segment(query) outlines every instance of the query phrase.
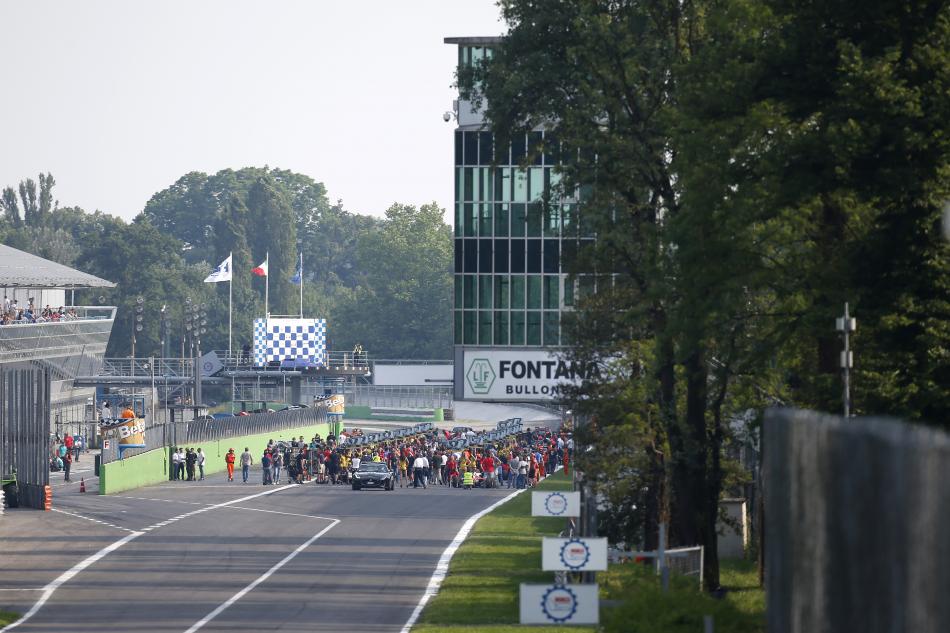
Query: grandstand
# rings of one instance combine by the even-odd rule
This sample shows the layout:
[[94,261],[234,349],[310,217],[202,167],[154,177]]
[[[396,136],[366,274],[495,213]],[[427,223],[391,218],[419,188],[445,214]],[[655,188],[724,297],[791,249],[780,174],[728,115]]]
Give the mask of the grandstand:
[[[48,462],[51,438],[58,434],[85,432],[83,426],[88,416],[86,404],[94,396],[93,389],[74,387],[73,378],[84,373],[94,373],[102,361],[114,322],[115,308],[111,306],[75,306],[75,290],[114,287],[114,283],[8,246],[0,245],[0,284],[3,293],[0,332],[0,476],[6,486],[16,480],[21,506],[42,507],[44,488],[49,482]],[[55,306],[56,315],[43,313],[46,305]]]

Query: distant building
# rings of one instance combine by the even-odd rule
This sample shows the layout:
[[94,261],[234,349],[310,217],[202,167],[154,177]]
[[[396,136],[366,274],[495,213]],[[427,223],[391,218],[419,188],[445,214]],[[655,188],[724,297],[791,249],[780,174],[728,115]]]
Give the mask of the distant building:
[[[585,373],[581,368],[559,366],[554,355],[566,342],[562,324],[564,314],[573,309],[577,294],[594,291],[595,275],[569,276],[567,267],[584,243],[595,238],[593,231],[583,225],[577,192],[554,196],[559,177],[554,168],[562,160],[561,149],[541,128],[513,138],[510,147],[500,147],[491,132],[485,130],[485,118],[461,97],[455,108],[457,127],[454,134],[455,193],[454,296],[455,399],[547,401],[557,398],[557,385]],[[443,40],[458,47],[459,66],[469,65],[491,55],[493,47],[502,41],[497,37],[454,37]],[[522,169],[523,159],[546,140],[547,148]]]

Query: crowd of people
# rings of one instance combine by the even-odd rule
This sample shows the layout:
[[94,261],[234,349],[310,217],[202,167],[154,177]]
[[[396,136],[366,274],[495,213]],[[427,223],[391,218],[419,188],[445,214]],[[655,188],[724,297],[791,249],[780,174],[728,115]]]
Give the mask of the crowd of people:
[[[394,473],[395,481],[400,487],[427,488],[431,485],[468,489],[481,486],[488,487],[529,488],[572,458],[573,442],[569,432],[563,429],[556,433],[545,428],[524,431],[490,443],[459,449],[448,448],[440,443],[438,431],[356,448],[337,444],[335,437],[331,435],[324,439],[317,435],[308,442],[301,436],[290,441],[271,441],[256,459],[247,446],[240,454],[231,447],[225,457],[229,481],[234,481],[235,467],[240,467],[243,484],[250,482],[250,467],[256,463],[261,465],[263,485],[277,485],[283,482],[341,485],[352,483],[352,475],[364,461],[383,462]],[[199,448],[200,460],[203,469],[204,457]]]
[[74,436],[68,434],[61,438],[57,433],[52,442],[49,467],[51,472],[64,472],[64,482],[71,482],[70,475],[72,463],[80,461],[80,455],[85,449],[85,443],[83,437],[79,435]]
[[73,307],[60,306],[59,308],[54,308],[48,305],[40,311],[35,305],[32,297],[25,305],[20,305],[17,299],[11,300],[4,295],[2,316],[0,316],[0,325],[5,325],[25,323],[42,323],[78,319],[79,315]]

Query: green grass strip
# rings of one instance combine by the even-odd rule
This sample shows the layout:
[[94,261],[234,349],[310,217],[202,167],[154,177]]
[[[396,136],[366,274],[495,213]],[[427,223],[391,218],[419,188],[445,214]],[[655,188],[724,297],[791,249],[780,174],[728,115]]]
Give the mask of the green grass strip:
[[13,622],[20,618],[20,614],[8,611],[0,610],[0,626],[4,626]]
[[[703,615],[713,615],[716,630],[740,633],[765,633],[765,596],[759,584],[754,562],[748,561],[721,561],[721,583],[728,590],[723,600],[717,600],[700,591],[695,577],[672,577],[670,591],[664,594],[657,577],[650,567],[631,563],[611,566],[607,573],[598,573],[601,598],[619,601],[620,606],[602,609],[600,629],[592,626],[519,626],[519,584],[524,583],[553,583],[553,572],[541,572],[541,536],[555,536],[566,527],[566,519],[532,518],[530,514],[530,490],[481,518],[451,561],[449,572],[439,592],[426,606],[412,633],[593,633],[598,630],[607,633],[692,633],[703,630]],[[562,473],[541,482],[540,490],[570,489],[570,482]]]
[[[541,536],[555,536],[566,527],[567,519],[531,517],[531,495],[529,490],[480,519],[452,559],[449,572],[438,594],[430,600],[413,630],[414,633],[500,633],[512,630],[512,624],[519,622],[519,586],[521,582],[536,583],[553,583],[554,573],[541,571]],[[593,633],[594,627],[518,626],[516,631],[538,633]],[[541,482],[539,490],[570,489],[570,480],[560,473]]]

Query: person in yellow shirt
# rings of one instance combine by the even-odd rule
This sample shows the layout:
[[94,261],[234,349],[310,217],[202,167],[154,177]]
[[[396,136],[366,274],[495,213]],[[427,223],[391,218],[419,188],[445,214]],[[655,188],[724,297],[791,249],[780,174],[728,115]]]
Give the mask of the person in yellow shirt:
[[474,485],[474,476],[473,472],[468,468],[463,474],[463,487],[468,490],[472,489]]
[[351,464],[351,460],[349,456],[345,452],[340,459],[340,474],[343,480],[343,483],[347,483],[349,480],[349,469]]

